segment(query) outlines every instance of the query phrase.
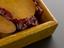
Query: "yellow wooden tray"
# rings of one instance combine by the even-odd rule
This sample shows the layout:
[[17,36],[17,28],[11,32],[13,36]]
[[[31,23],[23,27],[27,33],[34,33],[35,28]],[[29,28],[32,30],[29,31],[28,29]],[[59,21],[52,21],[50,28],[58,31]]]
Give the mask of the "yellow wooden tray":
[[51,35],[53,34],[51,33],[53,33],[57,26],[57,22],[53,15],[52,14],[42,0],[38,0],[40,1],[38,2],[40,6],[41,6],[44,11],[43,15],[42,16],[42,20],[45,22],[41,24],[26,30],[18,32],[18,33],[5,37],[1,39],[0,40],[0,48],[20,48],[28,45],[37,41],[45,38]]

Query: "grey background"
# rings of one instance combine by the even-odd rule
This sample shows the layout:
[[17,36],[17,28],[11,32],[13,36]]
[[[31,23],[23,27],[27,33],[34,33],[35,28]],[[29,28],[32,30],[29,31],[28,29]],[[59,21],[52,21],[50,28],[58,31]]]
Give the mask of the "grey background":
[[58,21],[59,25],[56,30],[54,34],[53,33],[53,38],[54,42],[58,45],[57,48],[64,48],[64,0],[44,0],[44,1],[48,7],[52,12],[54,16],[55,16]]
[[[25,48],[64,48],[64,0],[43,0],[47,6],[53,14],[58,21],[58,25],[59,24],[53,35],[51,39],[47,38],[48,39],[42,40],[40,41],[30,45]],[[44,42],[43,43],[43,41],[44,41]]]

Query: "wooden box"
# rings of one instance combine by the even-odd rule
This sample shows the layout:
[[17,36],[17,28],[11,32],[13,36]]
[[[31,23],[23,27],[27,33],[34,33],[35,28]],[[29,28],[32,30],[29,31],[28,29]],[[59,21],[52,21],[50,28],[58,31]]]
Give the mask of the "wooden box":
[[41,24],[36,26],[29,29],[27,29],[23,31],[18,32],[12,35],[5,37],[1,39],[0,40],[0,48],[21,48],[35,42],[42,39],[46,38],[51,35],[52,35],[52,34],[56,28],[57,26],[57,22],[53,15],[52,14],[42,0],[38,0],[40,1],[38,2],[40,6],[41,6],[44,11],[43,15],[41,16],[43,17],[41,17],[44,22],[44,23]]

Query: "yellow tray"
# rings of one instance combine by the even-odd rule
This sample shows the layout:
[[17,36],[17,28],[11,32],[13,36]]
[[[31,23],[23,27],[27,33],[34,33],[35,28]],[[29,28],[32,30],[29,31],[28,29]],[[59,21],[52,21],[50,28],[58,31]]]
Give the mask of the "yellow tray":
[[39,25],[26,30],[18,32],[18,33],[5,37],[1,39],[0,40],[0,48],[20,48],[28,45],[37,41],[45,38],[51,35],[52,35],[53,31],[56,29],[57,25],[57,21],[56,20],[47,7],[42,0],[39,0],[39,5],[41,6],[44,11],[43,15],[42,16],[42,20],[46,22]]

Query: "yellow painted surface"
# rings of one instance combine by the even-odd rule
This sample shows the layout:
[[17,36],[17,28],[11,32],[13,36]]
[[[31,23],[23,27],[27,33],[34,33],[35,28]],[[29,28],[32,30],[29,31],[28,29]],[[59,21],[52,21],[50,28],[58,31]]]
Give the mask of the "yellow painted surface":
[[35,6],[32,0],[0,0],[0,7],[4,8],[10,12],[12,13],[10,14],[12,14],[14,18],[21,19],[28,17],[26,16],[30,17],[34,15],[35,11]]
[[0,39],[0,47],[3,48],[13,48],[19,46],[19,48],[20,48],[32,43],[45,38],[51,35],[52,35],[53,31],[55,30],[57,26],[57,22],[55,18],[54,18],[52,14],[46,6],[42,0],[39,0],[39,2],[40,6],[44,9],[45,13],[44,14],[45,17],[44,18],[42,14],[42,19],[43,17],[45,22],[46,20],[46,22],[31,28],[23,31],[21,31],[17,33],[6,37],[2,39]]
[[0,33],[10,33],[15,32],[16,28],[14,24],[10,21],[1,16],[0,17]]

